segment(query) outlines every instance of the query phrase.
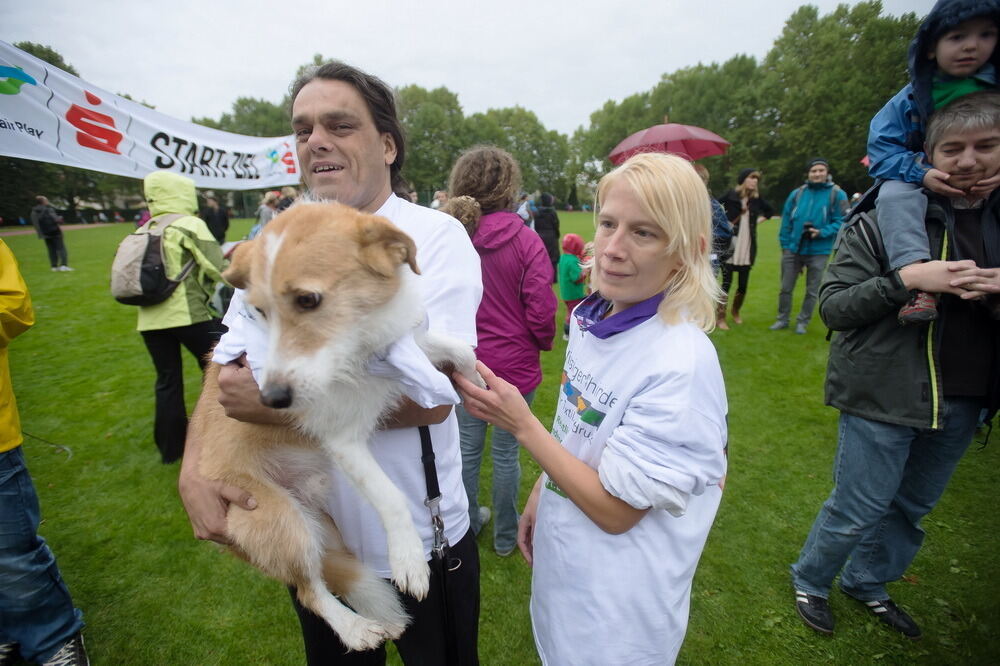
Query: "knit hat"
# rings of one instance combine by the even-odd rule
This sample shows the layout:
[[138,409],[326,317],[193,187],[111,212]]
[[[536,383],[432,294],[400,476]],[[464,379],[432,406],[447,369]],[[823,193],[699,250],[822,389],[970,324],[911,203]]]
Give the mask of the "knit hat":
[[807,164],[807,170],[811,169],[814,166],[818,164],[825,166],[829,169],[829,165],[826,159],[819,157],[811,158]]
[[753,173],[759,171],[754,168],[747,168],[740,171],[737,182],[741,185],[746,179],[749,175]]

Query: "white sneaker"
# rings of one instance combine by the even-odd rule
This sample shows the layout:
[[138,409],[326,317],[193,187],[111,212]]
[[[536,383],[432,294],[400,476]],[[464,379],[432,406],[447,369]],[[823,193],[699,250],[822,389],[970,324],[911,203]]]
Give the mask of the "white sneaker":
[[60,272],[62,268],[58,267],[53,267],[52,266],[51,271],[56,272]]
[[66,265],[64,265],[59,268],[59,270],[65,272],[74,271],[74,269]]
[[480,529],[484,526],[490,521],[491,517],[491,512],[490,508],[484,506],[480,506],[478,510],[478,514]]

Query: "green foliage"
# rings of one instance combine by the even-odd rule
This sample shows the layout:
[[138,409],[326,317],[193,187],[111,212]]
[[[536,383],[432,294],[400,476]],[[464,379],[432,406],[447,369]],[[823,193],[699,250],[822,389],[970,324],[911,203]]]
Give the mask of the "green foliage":
[[[43,243],[32,235],[6,236],[33,295],[37,324],[9,346],[12,377],[25,432],[72,449],[72,454],[29,436],[24,449],[41,500],[42,528],[76,602],[85,614],[87,643],[94,664],[303,664],[299,629],[285,590],[212,544],[195,541],[176,492],[177,466],[160,465],[152,437],[154,370],[135,327],[135,309],[113,302],[106,287],[115,246],[132,228],[125,224],[66,231],[65,238],[76,273],[50,273]],[[678,664],[795,665],[805,663],[866,664],[1000,664],[996,593],[1000,564],[995,552],[1000,515],[988,507],[1000,458],[996,445],[969,448],[939,506],[923,522],[927,540],[903,581],[891,585],[891,592],[924,628],[924,639],[915,644],[881,627],[861,607],[835,591],[830,600],[838,622],[835,637],[823,637],[806,628],[795,614],[788,571],[829,488],[836,441],[836,412],[821,403],[827,344],[818,320],[804,336],[768,331],[777,303],[779,254],[774,221],[761,224],[761,245],[741,326],[712,334],[725,375],[729,405],[729,474],[724,498],[694,582],[689,630]],[[518,555],[497,557],[488,529],[479,538],[482,571],[480,651],[482,664],[536,664],[527,607],[531,570]],[[544,378],[532,408],[544,424],[552,421],[566,343],[557,335],[554,351],[542,353]],[[562,231],[593,238],[593,217],[585,213],[560,213]],[[185,353],[186,396],[190,408],[199,393],[199,375],[194,359]],[[527,454],[522,454],[522,503],[539,470]],[[480,501],[489,501],[491,469],[487,452],[481,479]],[[252,221],[236,220],[231,233],[242,236]],[[794,303],[803,297],[801,279]]]
[[426,192],[446,188],[451,167],[466,144],[465,119],[457,95],[444,87],[428,90],[416,85],[411,85],[396,89],[398,114],[405,130],[406,154],[402,177],[414,186],[418,192]]
[[270,137],[285,136],[291,133],[287,103],[276,104],[263,99],[240,97],[233,104],[231,112],[224,113],[218,121],[208,118],[192,118],[192,122],[224,131],[255,137]]
[[899,17],[880,16],[881,2],[863,2],[851,7],[842,4],[830,14],[820,17],[814,6],[803,6],[790,17],[764,62],[763,97],[772,108],[768,113],[769,141],[762,145],[761,162],[768,173],[768,186],[785,194],[802,181],[807,158],[821,154],[830,161],[837,181],[850,191],[863,191],[869,183],[865,168],[859,162],[866,152],[868,127],[871,117],[907,82],[906,63],[907,47],[920,22],[912,12]]
[[722,64],[698,65],[666,74],[652,90],[634,94],[617,103],[610,100],[590,117],[590,126],[573,136],[577,168],[590,181],[611,167],[605,156],[628,134],[665,121],[700,126],[720,134],[733,144],[727,155],[702,160],[712,175],[712,191],[720,192],[734,185],[738,171],[749,166],[764,171],[763,191],[779,202],[804,179],[806,159],[819,154],[829,159],[836,181],[849,192],[865,190],[871,183],[859,161],[865,155],[869,120],[906,82],[906,49],[920,22],[912,12],[898,17],[883,15],[881,1],[872,0],[849,7],[844,4],[822,17],[815,6],[805,5],[792,14],[762,64],[746,54],[735,56]]

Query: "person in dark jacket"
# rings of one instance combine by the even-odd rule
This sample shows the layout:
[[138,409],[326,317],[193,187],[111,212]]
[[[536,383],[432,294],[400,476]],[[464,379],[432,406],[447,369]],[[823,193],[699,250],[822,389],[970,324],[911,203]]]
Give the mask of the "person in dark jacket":
[[30,212],[30,218],[38,236],[45,241],[52,271],[59,272],[73,271],[68,265],[68,256],[61,229],[59,225],[58,216],[55,210],[49,203],[48,199],[43,196],[36,196],[36,204]]
[[[936,113],[928,126],[926,149],[936,167],[949,174],[949,183],[967,193],[950,199],[929,191],[924,224],[934,260],[893,269],[876,224],[857,213],[846,226],[820,289],[820,314],[834,332],[826,377],[826,403],[841,411],[833,490],[819,512],[797,561],[791,567],[797,611],[808,626],[822,633],[833,633],[834,621],[827,600],[834,578],[840,573],[840,587],[888,626],[913,640],[922,636],[918,624],[892,601],[885,584],[902,577],[925,537],[919,521],[934,508],[971,439],[985,408],[988,421],[1000,404],[1000,190],[972,194],[973,185],[1000,172],[1000,93],[969,94]],[[940,317],[926,328],[899,325],[896,312],[917,288],[942,294]]]
[[534,229],[542,240],[552,265],[554,283],[557,278],[557,268],[560,256],[559,242],[560,236],[559,218],[553,206],[554,202],[554,196],[548,193],[542,193],[539,199],[540,204],[534,215]]
[[761,174],[757,169],[747,168],[740,171],[737,187],[728,191],[720,200],[732,225],[735,244],[732,256],[722,263],[722,281],[723,299],[717,309],[717,327],[723,330],[729,329],[726,319],[727,300],[734,273],[738,276],[737,290],[732,303],[733,321],[741,325],[740,310],[747,294],[749,274],[756,257],[757,247],[757,223],[773,216],[775,212],[772,206],[760,196],[759,185]]
[[211,195],[206,198],[206,208],[202,217],[212,234],[221,246],[225,241],[225,236],[229,226],[229,216],[228,212],[225,208],[220,206],[218,200]]

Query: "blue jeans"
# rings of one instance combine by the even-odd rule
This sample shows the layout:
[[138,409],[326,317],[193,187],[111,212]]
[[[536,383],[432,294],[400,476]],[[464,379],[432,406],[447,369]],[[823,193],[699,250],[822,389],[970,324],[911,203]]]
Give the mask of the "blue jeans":
[[[519,443],[511,433],[494,426],[491,444],[493,464],[493,482],[492,497],[494,528],[494,548],[497,552],[506,553],[516,547],[517,529],[519,517],[517,504],[521,470],[519,460]],[[478,495],[480,470],[488,423],[472,416],[460,405],[455,408],[459,424],[463,469],[463,480],[468,497],[471,528],[476,535],[480,531]],[[535,393],[534,389],[523,396],[530,406]]]
[[17,643],[22,657],[27,660],[41,662],[48,659],[83,627],[82,613],[74,607],[68,590],[61,577],[53,555],[43,539],[37,533],[40,516],[38,499],[20,447],[0,453],[0,643]]
[[885,584],[901,577],[920,549],[925,535],[919,520],[936,506],[953,472],[972,439],[982,405],[982,400],[957,398],[945,400],[942,430],[920,429],[874,421],[841,412],[838,448],[834,465],[834,487],[819,513],[797,561],[791,568],[795,588],[826,598],[836,575],[841,572],[840,586],[848,595],[864,601],[889,599]]
[[781,286],[779,294],[777,321],[788,324],[792,307],[792,294],[799,275],[802,269],[806,269],[806,291],[799,314],[797,318],[797,323],[807,326],[811,320],[818,297],[819,290],[828,255],[803,255],[784,250],[781,265]]

